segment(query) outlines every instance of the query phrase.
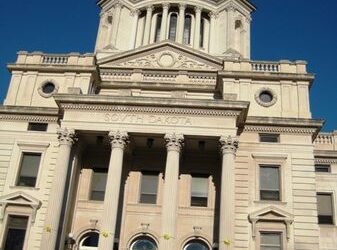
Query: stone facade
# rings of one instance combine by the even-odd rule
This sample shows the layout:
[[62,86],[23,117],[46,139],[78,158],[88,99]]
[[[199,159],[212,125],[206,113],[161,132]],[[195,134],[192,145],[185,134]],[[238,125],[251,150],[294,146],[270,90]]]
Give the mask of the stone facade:
[[136,249],[185,250],[198,249],[241,250],[275,249],[292,250],[337,250],[337,133],[319,133],[324,121],[312,118],[310,110],[309,91],[315,76],[307,71],[305,61],[254,61],[250,59],[250,15],[256,8],[247,0],[168,1],[140,0],[100,0],[101,13],[95,54],[52,54],[19,52],[16,62],[8,65],[12,77],[4,104],[0,108],[0,249],[9,249],[8,236],[15,230],[21,230],[22,249],[76,249],[81,250]]

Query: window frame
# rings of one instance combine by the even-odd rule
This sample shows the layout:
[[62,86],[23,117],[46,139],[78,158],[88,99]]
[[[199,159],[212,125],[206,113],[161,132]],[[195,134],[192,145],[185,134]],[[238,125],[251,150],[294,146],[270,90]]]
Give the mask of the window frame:
[[258,248],[256,249],[261,249],[261,247],[262,237],[261,237],[263,233],[268,234],[280,234],[281,238],[281,246],[280,250],[285,250],[286,248],[284,247],[286,247],[284,231],[283,230],[273,229],[260,229],[258,232]]
[[[144,170],[139,174],[141,174],[139,182],[138,202],[139,204],[146,205],[157,205],[158,203],[159,189],[160,181],[159,179],[160,173],[155,171],[148,171]],[[150,176],[156,176],[157,178],[157,187],[155,191],[155,195],[156,195],[154,203],[150,203],[142,202],[142,190],[143,176],[147,176],[145,175]],[[149,194],[152,195],[154,194]],[[146,194],[148,194],[147,192]]]
[[[16,171],[12,171],[12,175],[10,178],[10,188],[23,189],[39,189],[40,187],[40,182],[42,174],[43,168],[44,167],[46,158],[45,157],[48,149],[50,145],[50,143],[46,142],[17,142],[17,143],[13,149],[13,159],[11,159],[11,168],[15,170]],[[17,181],[19,177],[21,169],[21,165],[22,159],[24,153],[40,153],[41,157],[37,175],[36,180],[35,186],[33,187],[23,186],[19,186],[17,185]]]
[[[267,143],[276,144],[281,142],[281,135],[276,133],[259,133],[259,142],[263,143]],[[260,139],[264,136],[276,136],[277,140],[278,141],[273,142],[263,141]]]
[[[38,152],[22,152],[20,158],[20,162],[18,170],[17,177],[15,181],[15,186],[18,187],[35,188],[36,188],[38,176],[38,174],[40,170],[42,157],[42,153]],[[21,178],[22,174],[21,173],[23,168],[23,164],[24,156],[27,155],[38,155],[40,159],[39,160],[38,170],[35,178],[35,182],[34,186],[20,185],[19,186],[19,182]]]
[[[195,208],[208,208],[210,204],[209,205],[210,199],[210,176],[212,175],[208,174],[200,174],[192,173],[190,176],[190,196],[189,194],[190,199],[189,206]],[[207,199],[206,206],[200,206],[192,205],[192,189],[193,177],[198,178],[203,178],[207,179]]]
[[[173,11],[169,13],[167,24],[168,24],[167,31],[167,39],[172,41],[176,42],[177,38],[178,30],[178,25],[179,13],[174,11]],[[171,25],[171,21],[172,15],[175,15],[176,17],[175,34],[174,39],[171,39],[170,37]]]
[[[290,187],[287,187],[285,177],[289,170],[287,160],[289,155],[285,154],[270,154],[252,153],[252,157],[255,164],[255,202],[259,203],[278,204],[286,204],[288,196],[287,194],[290,194]],[[280,184],[280,200],[276,201],[270,200],[260,200],[260,165],[270,165],[279,166]]]
[[[92,183],[94,176],[95,172],[98,173],[105,173],[107,177],[108,175],[108,168],[91,168],[92,172],[90,178],[90,186],[88,200],[91,202],[104,202],[104,198],[106,190],[106,186],[104,192],[103,200],[98,200],[92,199],[92,195],[93,189],[92,191],[93,185],[92,186],[93,181]],[[95,171],[95,170],[99,170],[100,171]]]
[[[327,174],[331,173],[331,164],[327,164],[315,163],[314,168],[315,166],[315,173],[323,174]],[[316,171],[318,167],[323,168],[325,168],[326,167],[328,171]]]
[[336,202],[336,193],[334,191],[328,190],[321,190],[316,192],[316,194],[317,198],[319,194],[326,195],[330,195],[331,199],[332,218],[332,224],[323,223],[319,223],[318,218],[319,214],[318,213],[318,198],[317,201],[317,222],[319,226],[335,226],[336,224],[336,214],[337,216],[336,207],[337,209]]
[[[281,183],[281,172],[280,165],[266,164],[259,164],[259,200],[262,201],[282,201],[281,188],[282,184]],[[261,170],[262,168],[266,168],[277,169],[278,174],[279,184],[278,190],[271,190],[272,189],[266,190],[262,190],[261,185]],[[262,199],[262,195],[260,194],[264,191],[269,191],[276,192],[278,191],[278,199]]]

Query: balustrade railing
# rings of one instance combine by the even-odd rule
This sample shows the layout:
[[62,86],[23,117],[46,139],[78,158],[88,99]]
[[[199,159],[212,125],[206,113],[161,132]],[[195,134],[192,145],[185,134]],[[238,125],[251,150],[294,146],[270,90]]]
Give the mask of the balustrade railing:
[[45,55],[44,57],[43,55],[42,63],[45,64],[67,64],[68,62],[68,57],[66,56],[57,56]]
[[273,63],[257,62],[253,62],[251,63],[252,67],[252,71],[263,72],[278,72],[280,71],[280,67],[278,63]]
[[334,142],[333,135],[330,133],[320,133],[316,138],[315,143],[318,144],[334,144]]

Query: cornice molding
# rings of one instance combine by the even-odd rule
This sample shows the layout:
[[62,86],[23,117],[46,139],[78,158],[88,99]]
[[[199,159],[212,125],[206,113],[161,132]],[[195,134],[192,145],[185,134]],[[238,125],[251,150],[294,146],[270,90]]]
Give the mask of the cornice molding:
[[18,115],[13,114],[9,114],[3,115],[5,114],[0,114],[0,120],[15,121],[20,121],[39,122],[56,122],[58,121],[58,117],[52,117],[33,115],[24,115],[16,114]]
[[249,132],[268,133],[284,133],[303,134],[311,135],[315,133],[316,133],[317,129],[313,128],[309,128],[291,127],[278,127],[272,126],[274,127],[266,126],[245,126],[244,131],[245,132]]
[[315,164],[337,164],[337,158],[315,158]]

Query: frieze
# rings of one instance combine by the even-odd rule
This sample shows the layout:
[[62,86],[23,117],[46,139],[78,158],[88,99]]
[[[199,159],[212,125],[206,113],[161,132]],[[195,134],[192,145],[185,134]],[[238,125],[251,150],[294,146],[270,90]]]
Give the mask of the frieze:
[[143,112],[157,114],[155,113],[168,114],[190,115],[211,116],[219,116],[234,117],[239,116],[240,112],[222,110],[200,109],[176,108],[151,107],[129,106],[121,106],[101,105],[79,104],[61,104],[62,109],[69,110],[75,110],[98,111],[104,111],[111,112],[109,111],[118,112]]
[[335,158],[315,158],[315,164],[337,164],[337,159]]
[[17,121],[21,121],[38,122],[56,122],[58,121],[58,117],[49,117],[43,116],[25,115],[0,115],[0,120]]
[[315,133],[316,131],[316,129],[309,128],[305,128],[287,127],[271,127],[249,126],[244,128],[244,132],[261,132],[284,133],[289,133],[302,134],[306,134],[310,135]]

